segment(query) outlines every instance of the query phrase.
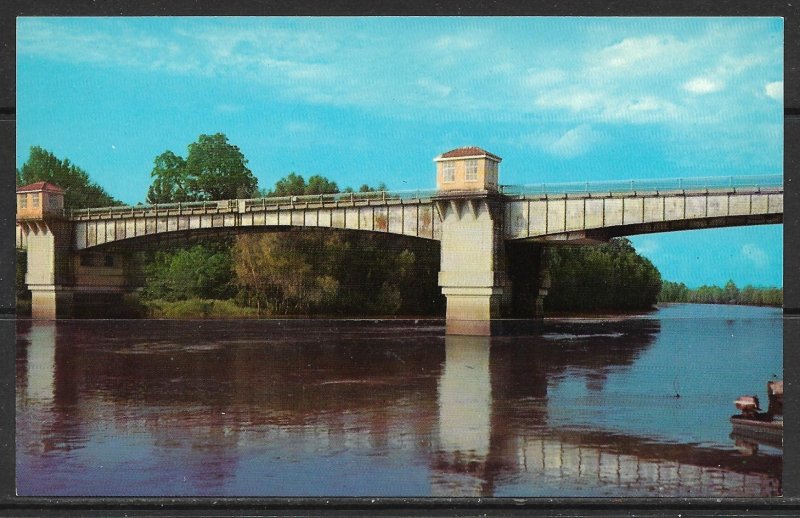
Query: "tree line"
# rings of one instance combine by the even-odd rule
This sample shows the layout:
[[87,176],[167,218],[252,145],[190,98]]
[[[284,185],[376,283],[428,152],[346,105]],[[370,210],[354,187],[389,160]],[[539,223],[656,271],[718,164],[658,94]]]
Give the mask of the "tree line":
[[658,303],[689,303],[750,305],[761,306],[783,306],[783,289],[771,287],[756,287],[748,285],[741,289],[730,279],[724,287],[704,285],[694,289],[690,289],[683,283],[664,281],[658,296]]
[[[151,314],[187,301],[202,301],[180,307],[213,307],[209,301],[225,301],[225,312],[240,307],[259,315],[443,315],[445,302],[438,287],[439,251],[437,244],[408,237],[364,232],[333,231],[318,229],[294,229],[269,233],[245,233],[234,237],[206,238],[191,245],[165,250],[138,250],[130,255],[140,284],[139,299]],[[708,289],[690,290],[662,279],[652,262],[638,255],[628,239],[619,238],[595,247],[551,247],[546,257],[551,285],[545,304],[546,311],[644,310],[659,302],[690,302],[730,300],[734,299],[707,295]],[[154,159],[146,202],[165,203],[248,197],[323,194],[355,191],[319,174],[307,177],[292,171],[267,188],[260,188],[241,150],[222,133],[201,136],[187,148],[186,158],[167,149]],[[44,180],[66,188],[65,206],[75,208],[106,206],[120,203],[90,179],[86,171],[38,146],[32,148],[28,161],[17,172],[18,185]],[[774,304],[775,294],[768,290],[749,287],[737,292],[739,299]],[[24,290],[23,278],[25,254],[18,256],[18,291]],[[383,182],[375,186],[361,185],[358,192],[387,190]]]
[[660,273],[652,262],[637,253],[627,238],[617,238],[596,246],[573,246],[551,247],[548,252],[548,262],[551,280],[551,286],[545,302],[545,310],[556,311],[633,310],[649,309],[654,305],[662,283]]
[[30,150],[29,158],[16,172],[16,187],[42,181],[50,182],[64,189],[64,207],[77,209],[117,205],[121,204],[101,187],[90,179],[88,173],[76,165],[71,163],[69,159],[59,159],[51,152],[39,146],[32,146]]

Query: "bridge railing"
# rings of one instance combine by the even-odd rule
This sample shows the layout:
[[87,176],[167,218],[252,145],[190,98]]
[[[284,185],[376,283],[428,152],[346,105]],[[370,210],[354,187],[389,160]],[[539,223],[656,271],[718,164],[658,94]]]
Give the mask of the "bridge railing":
[[343,203],[365,201],[409,200],[429,198],[437,194],[438,190],[403,190],[399,191],[344,192],[324,194],[253,198],[245,200],[245,207],[256,207],[313,203],[332,203],[339,202]]
[[225,211],[234,210],[236,207],[236,200],[222,200],[220,201],[203,201],[131,205],[123,205],[104,207],[81,209],[66,209],[65,212],[69,217],[74,218],[79,217],[128,214],[139,212],[155,212],[188,209],[186,210],[200,209],[206,211],[211,210],[218,211],[222,210]]
[[229,212],[238,210],[239,202],[244,201],[245,207],[250,208],[278,206],[313,203],[353,203],[365,201],[409,200],[430,198],[438,192],[437,190],[421,190],[381,191],[365,192],[344,192],[328,194],[303,195],[276,197],[265,197],[240,200],[200,201],[175,203],[143,204],[132,206],[127,205],[82,209],[68,209],[63,212],[71,218],[111,216],[145,212],[150,213],[199,210],[205,212]]
[[[72,218],[112,216],[145,212],[149,213],[194,211],[198,210],[215,213],[237,211],[240,201],[244,201],[246,208],[266,207],[313,203],[354,203],[367,201],[414,200],[428,199],[441,193],[433,188],[425,190],[413,190],[358,192],[254,198],[242,200],[199,201],[187,202],[64,210],[65,214]],[[622,192],[712,189],[741,189],[778,188],[783,186],[783,175],[764,175],[625,180],[613,181],[546,183],[515,185],[502,185],[499,189],[502,194],[511,195],[542,194],[557,194],[591,192]]]
[[504,185],[500,187],[500,192],[507,195],[542,194],[557,194],[591,192],[619,192],[689,190],[706,189],[754,189],[783,187],[783,176],[774,174],[766,175],[712,177],[667,178],[609,181],[546,183],[515,185]]

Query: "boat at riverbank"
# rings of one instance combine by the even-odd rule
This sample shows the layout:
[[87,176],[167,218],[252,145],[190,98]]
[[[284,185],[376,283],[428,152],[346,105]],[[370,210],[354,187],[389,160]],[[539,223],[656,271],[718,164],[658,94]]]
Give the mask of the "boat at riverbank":
[[741,413],[730,418],[733,428],[732,436],[774,446],[782,446],[783,428],[783,381],[770,381],[767,385],[767,390],[769,401],[769,406],[766,412],[762,413],[757,396],[741,396],[734,403]]

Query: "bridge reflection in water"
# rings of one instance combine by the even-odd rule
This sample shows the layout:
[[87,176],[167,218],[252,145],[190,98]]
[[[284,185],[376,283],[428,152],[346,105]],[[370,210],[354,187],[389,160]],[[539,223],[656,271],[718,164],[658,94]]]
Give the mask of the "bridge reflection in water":
[[[553,370],[566,369],[592,360],[590,354],[582,358],[534,358],[500,344],[490,348],[490,338],[447,336],[445,365],[438,386],[439,418],[432,479],[435,496],[516,496],[536,494],[543,496],[567,495],[592,486],[595,493],[609,495],[710,496],[772,496],[781,493],[780,464],[754,456],[743,463],[741,452],[674,444],[661,444],[645,437],[610,431],[568,430],[550,428],[547,421],[547,381]],[[528,389],[524,399],[515,399],[514,407],[494,406],[494,397],[503,402],[510,401],[503,393]],[[752,454],[758,451],[745,443],[742,449]],[[628,351],[635,359],[638,347]],[[527,372],[528,383],[522,382]]]
[[[549,391],[558,378],[579,376],[593,390],[603,390],[607,373],[632,368],[661,330],[658,320],[626,322],[622,333],[595,332],[591,346],[572,342],[555,347],[541,335],[517,338],[441,336],[441,327],[398,323],[244,322],[233,332],[228,322],[96,322],[20,323],[17,371],[17,410],[18,486],[21,494],[260,495],[327,495],[552,496],[577,495],[764,496],[781,494],[781,457],[752,451],[748,456],[729,445],[696,445],[638,434],[635,426],[624,430],[587,425],[578,415],[573,426],[551,425],[549,413],[559,402]],[[548,334],[571,332],[557,327]]]
[[713,496],[723,494],[729,496],[772,496],[779,490],[780,483],[771,475],[760,473],[743,473],[715,466],[696,465],[691,457],[681,461],[672,460],[673,456],[666,449],[662,454],[665,458],[649,458],[632,454],[621,453],[617,450],[625,451],[631,446],[624,443],[636,443],[636,438],[618,438],[608,445],[596,446],[582,444],[581,437],[559,437],[551,439],[526,438],[523,442],[518,461],[522,463],[522,469],[534,485],[539,478],[549,478],[573,484],[592,485],[604,488],[613,494],[621,490],[632,490],[638,492],[649,488],[655,496]]

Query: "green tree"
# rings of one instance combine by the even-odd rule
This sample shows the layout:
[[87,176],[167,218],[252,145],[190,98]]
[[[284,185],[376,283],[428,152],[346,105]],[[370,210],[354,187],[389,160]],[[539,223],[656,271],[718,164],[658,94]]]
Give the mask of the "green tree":
[[235,294],[230,244],[224,241],[196,245],[190,248],[166,252],[157,252],[154,259],[144,266],[146,283],[141,296],[147,300],[158,299],[170,301],[183,300],[191,298],[218,299],[230,298]]
[[680,303],[684,303],[689,301],[690,291],[686,285],[682,283],[678,283],[664,280],[658,296],[658,303],[665,303],[671,302]]
[[153,181],[148,191],[147,198],[148,203],[162,203],[196,201],[201,195],[191,185],[185,160],[181,157],[168,150],[155,158],[152,173]]
[[257,191],[257,180],[253,174],[247,166],[247,160],[238,147],[229,143],[227,137],[220,132],[213,135],[200,135],[197,142],[190,144],[185,167],[188,173],[190,187],[199,194],[200,199],[213,200],[247,197],[253,196]]
[[664,280],[658,299],[659,302],[683,302],[709,304],[732,304],[766,306],[781,306],[783,302],[783,288],[764,288],[748,285],[740,290],[733,281],[729,280],[724,287],[704,285],[694,289],[689,289],[682,283],[676,283]]
[[739,301],[739,290],[733,281],[729,280],[724,287],[723,292],[723,296],[721,302],[727,304],[737,304]]
[[376,187],[372,187],[367,184],[362,184],[359,188],[359,192],[363,193],[368,192],[375,192],[386,191],[389,189],[384,182],[380,182]]
[[120,204],[101,187],[92,181],[86,171],[71,163],[69,159],[59,159],[53,153],[38,146],[32,146],[30,150],[29,158],[17,171],[16,177],[18,186],[44,181],[52,183],[64,189],[64,204],[66,209],[76,209],[116,205]]
[[304,194],[312,195],[313,194],[329,194],[338,193],[339,189],[336,183],[320,175],[314,175],[309,178],[305,187]]
[[587,311],[611,309],[646,309],[656,303],[662,284],[659,272],[649,260],[637,254],[630,241],[624,238],[616,238],[606,244],[590,247],[552,247],[548,254],[548,262],[552,284],[545,302],[546,310],[577,311]]
[[[261,246],[268,245],[268,252],[253,254],[261,263],[242,272],[256,281],[249,285],[261,285],[259,306],[275,313],[317,313],[351,315],[438,314],[443,308],[443,300],[436,283],[438,268],[438,251],[428,243],[400,236],[342,231],[317,230],[306,229],[286,233],[261,236],[245,236],[237,240],[237,248],[253,241],[261,241]],[[240,261],[237,254],[236,266],[246,268],[248,261]],[[255,300],[253,292],[247,292],[250,299]]]
[[[240,288],[239,301],[271,314],[316,313],[356,315],[361,314],[429,314],[442,312],[443,300],[436,284],[439,259],[438,250],[427,243],[400,236],[353,232],[305,229],[277,234],[238,236],[234,250],[236,279]],[[322,176],[312,176],[306,181],[301,175],[291,173],[278,181],[268,195],[275,196],[322,194],[338,192],[338,184]]]
[[272,190],[266,192],[265,196],[270,197],[274,197],[325,194],[332,194],[340,192],[338,185],[325,177],[318,175],[313,175],[306,181],[303,176],[291,171],[286,177],[278,180]]
[[276,182],[274,187],[271,191],[267,191],[266,196],[275,197],[279,197],[305,194],[307,186],[305,180],[301,175],[291,172],[285,177],[280,179]]
[[247,160],[237,146],[230,144],[226,136],[220,132],[213,135],[200,135],[198,141],[189,145],[187,158],[185,159],[168,150],[156,157],[151,175],[153,180],[148,192],[147,198],[150,203],[160,203],[205,200],[218,200],[257,196],[257,179],[247,165]]
[[[163,203],[248,197],[257,193],[257,179],[247,167],[247,161],[237,146],[230,144],[224,134],[219,133],[212,135],[200,135],[198,141],[189,145],[187,159],[183,158],[168,150],[155,158],[151,175],[153,179],[147,195],[147,201],[151,203]],[[216,299],[233,297],[236,292],[231,261],[231,240],[207,241],[187,249],[158,253],[143,260],[146,280],[142,296],[146,299],[182,300],[190,298],[207,298]]]
[[269,314],[286,314],[309,313],[335,296],[338,286],[336,279],[313,267],[302,246],[297,246],[297,242],[279,234],[260,234],[241,237],[237,240],[233,250],[236,281],[241,289],[240,298],[249,305],[255,306],[260,314],[265,311]]

